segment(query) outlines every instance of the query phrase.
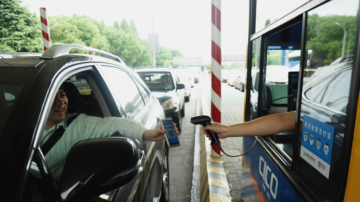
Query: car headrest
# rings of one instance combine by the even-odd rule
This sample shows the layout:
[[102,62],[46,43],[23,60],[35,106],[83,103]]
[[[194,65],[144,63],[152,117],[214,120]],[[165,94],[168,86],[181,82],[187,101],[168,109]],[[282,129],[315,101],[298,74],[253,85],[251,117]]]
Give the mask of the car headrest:
[[68,109],[68,113],[80,113],[83,111],[84,105],[79,91],[77,87],[72,83],[68,82],[64,82],[62,86],[65,92],[69,102]]

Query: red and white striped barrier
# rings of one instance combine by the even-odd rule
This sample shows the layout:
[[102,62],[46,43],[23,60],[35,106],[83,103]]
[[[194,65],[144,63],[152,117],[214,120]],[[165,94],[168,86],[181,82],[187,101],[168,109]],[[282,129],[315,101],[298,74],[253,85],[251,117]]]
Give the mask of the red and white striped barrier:
[[45,51],[51,46],[50,39],[50,31],[49,27],[47,14],[46,9],[47,8],[41,7],[40,10],[40,14],[42,29],[43,40],[44,46],[44,51]]
[[[211,98],[211,116],[214,122],[221,123],[221,0],[212,0],[212,21],[211,32],[212,42],[211,47],[212,51],[211,70],[212,87]],[[211,156],[216,157],[220,157],[221,155],[220,149],[215,145],[212,146]]]

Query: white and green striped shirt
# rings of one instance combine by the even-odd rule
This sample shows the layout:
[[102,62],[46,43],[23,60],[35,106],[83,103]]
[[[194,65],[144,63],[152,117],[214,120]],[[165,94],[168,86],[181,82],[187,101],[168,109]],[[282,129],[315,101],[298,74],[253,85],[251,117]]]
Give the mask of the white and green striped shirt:
[[77,118],[73,120],[69,127],[67,126],[66,122],[68,118],[76,114],[66,114],[66,118],[60,123],[48,130],[44,129],[44,133],[41,141],[41,145],[43,145],[55,131],[58,127],[63,126],[65,130],[63,135],[46,155],[45,158],[50,170],[52,173],[56,182],[59,182],[63,169],[67,155],[71,148],[79,141],[87,139],[96,138],[107,137],[118,131],[121,134],[127,137],[131,138],[135,138],[142,142],[143,142],[143,134],[147,129],[140,123],[134,120],[130,119],[115,117],[111,117],[101,118],[97,117],[89,116],[85,114],[80,114]]

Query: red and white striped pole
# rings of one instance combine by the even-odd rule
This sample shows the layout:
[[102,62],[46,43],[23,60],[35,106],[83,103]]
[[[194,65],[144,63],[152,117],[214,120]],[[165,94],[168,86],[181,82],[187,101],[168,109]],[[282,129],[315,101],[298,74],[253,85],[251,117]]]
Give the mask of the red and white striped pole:
[[[212,87],[211,98],[211,115],[214,122],[221,123],[221,0],[212,0],[212,15],[211,13],[212,18],[211,35],[212,39],[211,46],[212,51],[211,70]],[[219,147],[216,145],[212,145],[211,156],[216,157],[220,157],[221,153]]]
[[41,7],[40,10],[40,14],[42,29],[43,40],[44,46],[44,51],[45,51],[51,46],[50,39],[50,31],[49,27],[47,14],[46,9],[47,8]]

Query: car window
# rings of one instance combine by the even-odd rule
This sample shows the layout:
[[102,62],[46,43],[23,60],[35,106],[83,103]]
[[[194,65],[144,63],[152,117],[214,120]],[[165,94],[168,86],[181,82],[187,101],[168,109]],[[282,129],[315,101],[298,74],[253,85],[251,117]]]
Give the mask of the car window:
[[137,86],[144,100],[145,104],[147,104],[149,102],[150,98],[150,93],[135,79],[133,79]]
[[138,88],[137,87],[134,82],[127,73],[117,68],[112,67],[108,66],[103,66],[102,69],[112,88],[114,93],[115,93],[118,100],[122,106],[127,118],[134,118],[141,110],[144,106],[144,102]]
[[103,114],[95,95],[92,91],[88,82],[84,77],[84,74],[80,74],[75,76],[70,77],[65,81],[71,85],[75,87],[76,88],[70,87],[69,88],[69,92],[67,92],[67,96],[69,100],[69,104],[68,111],[70,113],[85,113],[85,114],[94,116],[103,117]]
[[138,72],[138,73],[141,78],[146,84],[149,88],[151,90],[173,90],[174,88],[174,83],[171,74],[168,72]]
[[1,110],[0,117],[0,130],[1,132],[8,119],[16,102],[18,101],[18,98],[22,91],[23,87],[22,85],[12,84],[0,84],[0,112]]

